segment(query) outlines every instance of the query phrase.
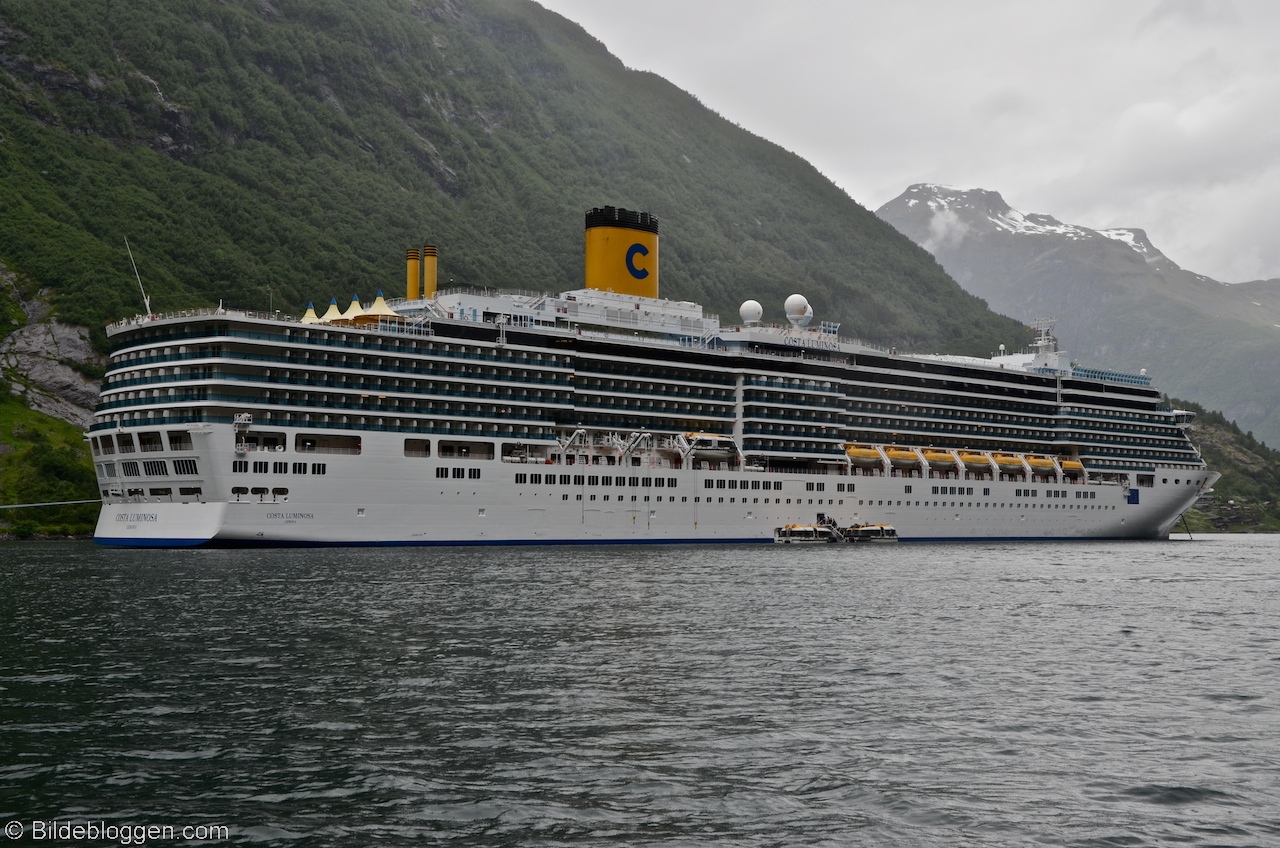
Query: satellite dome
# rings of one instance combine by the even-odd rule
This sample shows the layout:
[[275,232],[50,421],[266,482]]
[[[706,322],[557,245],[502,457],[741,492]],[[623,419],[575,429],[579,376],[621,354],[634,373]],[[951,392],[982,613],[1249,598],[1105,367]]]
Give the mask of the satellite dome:
[[813,318],[813,310],[811,305],[806,302],[806,308],[804,314],[798,319],[797,324],[800,327],[807,327]]
[[806,298],[802,295],[797,293],[790,296],[786,299],[784,306],[786,317],[793,325],[802,326],[808,322],[804,320],[807,313],[811,317],[812,313],[811,308]]
[[739,311],[740,318],[746,324],[756,323],[761,320],[763,313],[763,308],[761,304],[754,300],[747,300],[741,304]]

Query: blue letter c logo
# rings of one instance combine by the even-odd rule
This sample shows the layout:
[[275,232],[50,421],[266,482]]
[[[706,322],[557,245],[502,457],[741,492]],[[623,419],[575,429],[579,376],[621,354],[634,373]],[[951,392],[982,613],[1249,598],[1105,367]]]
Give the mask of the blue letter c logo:
[[639,269],[635,266],[634,261],[636,255],[647,256],[649,252],[643,244],[635,243],[628,250],[626,256],[626,265],[630,274],[637,279],[644,280],[649,274],[648,269]]

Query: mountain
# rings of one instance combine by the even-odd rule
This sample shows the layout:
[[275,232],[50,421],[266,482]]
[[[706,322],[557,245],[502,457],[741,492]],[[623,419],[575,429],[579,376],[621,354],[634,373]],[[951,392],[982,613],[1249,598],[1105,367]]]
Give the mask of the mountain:
[[1162,390],[1222,412],[1265,441],[1280,443],[1280,363],[1280,279],[1228,285],[1183,269],[1159,251],[1141,229],[1095,230],[1062,222],[1048,215],[1023,213],[1010,207],[996,191],[916,184],[877,210],[877,215],[930,252],[957,282],[998,310],[1028,322],[1041,317],[1057,318],[1055,334],[1072,357],[1084,364],[1133,371],[1145,368]]
[[313,0],[233,0],[185,3],[143,0],[80,4],[0,0],[0,259],[17,280],[6,313],[44,288],[55,318],[91,329],[96,347],[105,348],[101,324],[138,311],[142,302],[124,242],[127,237],[156,311],[215,303],[301,312],[307,303],[399,292],[405,249],[428,241],[439,246],[442,283],[562,291],[582,285],[583,212],[605,204],[649,211],[662,220],[662,294],[735,315],[742,300],[757,299],[779,320],[786,295],[803,292],[820,320],[841,321],[845,334],[899,347],[984,353],[1023,331],[954,284],[935,262],[798,157],[728,122],[659,76],[627,69],[580,27],[528,0],[365,0],[359,4]]

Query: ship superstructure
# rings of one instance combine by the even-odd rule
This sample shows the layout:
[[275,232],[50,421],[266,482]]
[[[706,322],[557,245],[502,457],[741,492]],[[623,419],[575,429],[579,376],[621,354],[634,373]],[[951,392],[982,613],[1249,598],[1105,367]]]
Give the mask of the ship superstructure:
[[840,337],[835,324],[812,325],[812,309],[800,294],[787,299],[784,323],[764,323],[759,303],[744,302],[737,325],[725,326],[698,305],[658,297],[658,221],[649,215],[605,207],[586,214],[587,288],[555,294],[470,289],[435,291],[435,248],[408,252],[405,297],[293,317],[224,309],[141,316],[108,327],[114,348],[89,437],[104,499],[96,540],[117,545],[466,544],[771,541],[777,525],[812,523],[819,512],[846,524],[885,522],[904,540],[1163,537],[1186,508],[1216,480],[1187,436],[1188,414],[1168,408],[1146,376],[1076,368],[1058,351],[1046,326],[1030,353],[972,357],[906,355]]

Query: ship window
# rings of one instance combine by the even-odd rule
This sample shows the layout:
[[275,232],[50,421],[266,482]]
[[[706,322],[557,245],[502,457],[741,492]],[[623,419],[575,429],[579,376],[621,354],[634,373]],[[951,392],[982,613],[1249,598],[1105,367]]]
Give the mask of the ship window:
[[990,488],[984,488],[983,491],[983,495],[986,496],[990,496]]
[[559,475],[559,481],[560,485],[570,485],[571,476],[567,474]]
[[169,448],[173,451],[186,451],[193,450],[193,446],[190,434],[184,431],[168,431]]
[[449,478],[449,469],[446,467],[436,467],[436,478]]
[[273,464],[272,473],[279,474],[284,474],[288,472],[289,463],[285,462],[274,462]]
[[465,478],[466,469],[461,467],[457,467],[452,469],[452,477],[455,479],[461,479]]
[[255,461],[253,464],[253,473],[257,474],[260,473],[266,473],[268,469],[269,463],[265,461]]
[[125,476],[135,477],[140,476],[138,463],[135,461],[125,461],[120,463],[121,472]]
[[542,482],[542,475],[537,473],[530,475],[530,483],[540,485]]
[[528,475],[523,473],[519,473],[515,475],[514,483],[519,484],[526,484],[528,480]]
[[356,455],[361,454],[362,446],[361,436],[357,436],[333,434],[299,434],[295,439],[295,450],[299,452],[308,452]]
[[141,451],[146,452],[158,452],[163,450],[163,443],[159,432],[145,432],[139,434],[139,446]]
[[578,486],[585,485],[585,475],[573,475],[573,485]]
[[115,478],[117,475],[115,462],[107,462],[102,465],[104,473],[107,478]]
[[305,475],[307,472],[307,464],[303,462],[295,462],[292,466],[292,473],[300,475]]
[[327,463],[311,463],[311,473],[314,475],[324,475],[327,471]]
[[468,479],[479,479],[481,476],[481,468],[469,468],[468,471]]
[[773,481],[773,489],[778,491],[782,490],[782,481]]
[[806,491],[814,491],[815,487],[815,483],[809,481],[806,485]]
[[599,481],[600,479],[598,475],[592,475],[587,477],[587,484],[591,486],[595,486],[599,485]]
[[545,474],[545,485],[555,485],[556,481],[556,475],[552,474]]
[[724,479],[718,479],[716,482],[716,488],[723,489],[727,487],[727,481]]
[[667,478],[667,487],[673,488],[678,486],[678,478],[672,478]]
[[628,477],[628,485],[631,487],[638,487],[640,482],[640,478],[636,477]]
[[198,472],[196,459],[173,459],[173,465],[174,473],[180,475],[190,475],[195,476]]
[[245,460],[233,460],[233,473],[248,473],[248,462]]
[[914,488],[910,485],[906,485],[905,487],[904,485],[904,493],[909,494],[911,494]]
[[126,433],[117,434],[117,441],[120,453],[130,453],[135,452],[135,448],[132,434]]
[[287,497],[290,491],[286,488],[281,487],[277,487],[272,489],[272,493],[273,497]]
[[171,497],[172,493],[172,488],[152,488],[148,491],[151,496],[166,497]]
[[705,479],[704,482],[704,488],[711,489],[709,488],[714,488],[714,481],[711,479]]
[[248,487],[232,487],[232,494],[238,497],[242,495],[248,494]]
[[431,457],[431,444],[429,440],[425,439],[404,439],[404,455],[408,457]]
[[202,487],[180,487],[179,492],[180,496],[195,496],[197,497],[202,495]]
[[569,497],[567,493],[562,495],[562,500],[567,501]]
[[641,483],[642,487],[652,487],[652,478],[648,477],[643,477]]

